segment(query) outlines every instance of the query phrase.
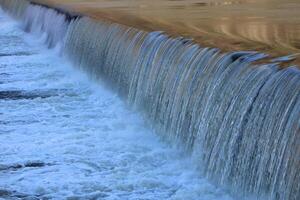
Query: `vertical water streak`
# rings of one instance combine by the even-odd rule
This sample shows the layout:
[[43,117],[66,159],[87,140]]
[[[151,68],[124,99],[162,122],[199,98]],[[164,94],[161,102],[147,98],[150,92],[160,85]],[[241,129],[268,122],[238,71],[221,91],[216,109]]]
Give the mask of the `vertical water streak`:
[[[266,195],[271,199],[282,199],[292,196],[292,190],[299,194],[298,185],[292,181],[298,175],[297,168],[284,153],[289,144],[288,139],[296,137],[298,129],[289,130],[285,125],[299,117],[299,113],[293,110],[300,92],[299,87],[300,75],[297,69],[289,68],[285,70],[278,70],[275,64],[253,66],[253,62],[267,55],[254,52],[235,52],[222,54],[216,49],[204,48],[200,46],[182,38],[170,38],[160,32],[147,33],[121,25],[104,22],[98,22],[85,18],[72,22],[68,34],[65,53],[78,66],[88,71],[96,77],[102,77],[136,108],[142,111],[153,124],[162,137],[192,152],[201,147],[202,151],[199,155],[199,165],[206,174],[217,183],[225,186],[229,184],[233,185],[235,189],[241,188],[247,193],[252,193],[258,195]],[[284,98],[280,98],[280,94],[284,94]],[[289,190],[285,187],[289,183]],[[292,168],[293,173],[288,172]],[[281,182],[285,178],[286,183]]]
[[26,11],[29,5],[29,2],[24,0],[0,0],[0,4],[3,9],[7,11],[14,17],[19,20],[22,20],[24,17]]
[[256,65],[252,63],[267,55],[255,52],[238,52],[222,53],[217,49],[203,47],[183,38],[171,38],[161,32],[146,32],[118,24],[105,21],[96,21],[87,17],[75,18],[70,19],[67,15],[56,10],[37,5],[28,5],[27,1],[5,0],[0,0],[1,5],[19,19],[21,15],[27,31],[46,34],[46,44],[52,48],[59,44],[64,44],[63,49],[64,56],[70,60],[75,66],[88,73],[95,79],[101,79],[120,94],[131,105],[142,112],[162,137],[190,153],[197,159],[197,164],[206,175],[217,184],[225,186],[231,185],[236,194],[242,195],[251,194],[266,199],[300,199],[300,193],[300,74],[299,70],[293,67],[280,70],[274,64]]

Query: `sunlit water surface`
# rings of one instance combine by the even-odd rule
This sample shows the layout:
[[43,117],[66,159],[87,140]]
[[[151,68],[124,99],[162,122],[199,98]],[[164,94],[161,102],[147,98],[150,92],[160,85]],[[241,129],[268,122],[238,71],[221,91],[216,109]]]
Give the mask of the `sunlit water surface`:
[[[77,11],[100,19],[105,18],[142,29],[161,30],[177,35],[193,38],[201,44],[207,46],[211,46],[220,48],[225,51],[240,50],[254,50],[266,52],[276,56],[300,53],[300,0],[183,0],[113,0],[36,0],[42,3],[55,3],[55,5]],[[298,66],[300,62],[300,56],[298,56],[297,62]]]
[[80,72],[76,71],[58,56],[57,52],[53,50],[46,50],[41,44],[43,39],[37,40],[21,31],[20,27],[1,12],[0,17],[0,199],[36,199],[40,198],[51,199],[71,198],[76,199],[193,199],[221,200],[232,199],[223,191],[213,186],[192,167],[191,160],[185,158],[177,151],[166,145],[152,132],[147,127],[140,116],[128,109],[116,95],[95,82],[91,81]]

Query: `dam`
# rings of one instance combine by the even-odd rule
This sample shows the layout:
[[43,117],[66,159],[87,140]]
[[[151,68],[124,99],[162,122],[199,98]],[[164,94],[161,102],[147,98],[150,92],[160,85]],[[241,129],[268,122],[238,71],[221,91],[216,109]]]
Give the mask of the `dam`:
[[[300,72],[297,63],[298,46],[281,38],[275,49],[265,51],[230,49],[218,45],[208,46],[210,40],[200,41],[159,30],[140,29],[132,24],[119,23],[113,19],[89,16],[75,5],[73,9],[57,6],[53,0],[46,4],[41,1],[11,0],[0,0],[2,10],[0,14],[0,38],[1,42],[0,57],[1,150],[0,165],[0,197],[10,199],[24,198],[41,199],[248,199],[300,199]],[[282,54],[277,49],[283,50],[288,56],[274,57]],[[270,40],[259,41],[265,46]],[[298,40],[295,35],[291,40]]]

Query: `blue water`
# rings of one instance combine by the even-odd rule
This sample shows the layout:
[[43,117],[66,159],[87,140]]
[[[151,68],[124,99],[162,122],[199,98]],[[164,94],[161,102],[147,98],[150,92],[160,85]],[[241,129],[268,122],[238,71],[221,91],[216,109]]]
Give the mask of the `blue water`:
[[101,82],[90,81],[82,72],[77,71],[58,55],[58,50],[48,50],[42,45],[44,37],[29,36],[21,30],[20,26],[1,12],[0,17],[0,199],[35,199],[39,198],[62,199],[66,198],[75,199],[188,199],[226,200],[231,198],[226,192],[210,184],[193,166],[192,160],[185,158],[180,151],[166,145],[149,129],[140,116],[132,111],[113,93],[104,88]]

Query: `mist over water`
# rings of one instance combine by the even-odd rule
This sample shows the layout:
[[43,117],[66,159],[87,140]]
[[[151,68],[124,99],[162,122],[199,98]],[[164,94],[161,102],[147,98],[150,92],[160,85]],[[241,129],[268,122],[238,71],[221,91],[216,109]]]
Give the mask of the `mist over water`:
[[48,198],[59,199],[69,197],[88,199],[218,199],[232,199],[221,190],[213,186],[194,169],[190,159],[184,159],[181,152],[171,148],[162,143],[144,123],[141,117],[129,110],[117,95],[105,89],[101,84],[91,81],[82,73],[75,70],[53,50],[47,50],[41,43],[47,40],[47,37],[38,38],[26,34],[20,29],[21,25],[16,23],[0,12],[0,55],[6,55],[0,57],[0,127],[0,197],[6,199],[13,198]]

